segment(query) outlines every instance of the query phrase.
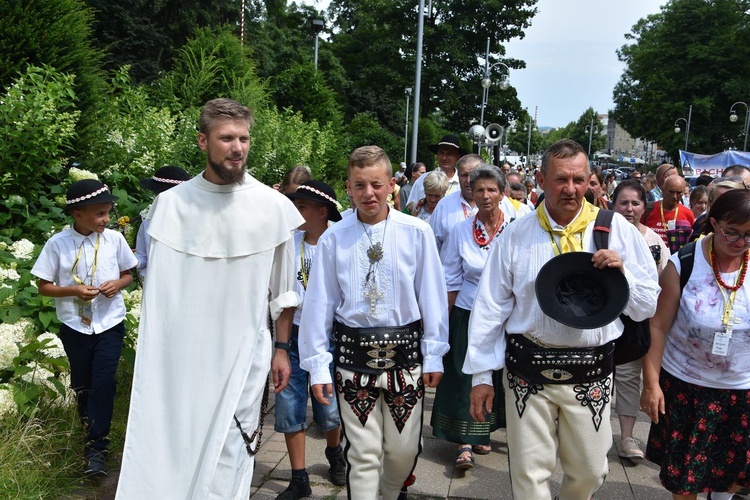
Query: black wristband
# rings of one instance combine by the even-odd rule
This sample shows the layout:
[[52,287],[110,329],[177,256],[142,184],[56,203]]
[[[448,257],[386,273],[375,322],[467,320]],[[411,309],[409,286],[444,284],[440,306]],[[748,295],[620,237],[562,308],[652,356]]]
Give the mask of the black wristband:
[[291,341],[285,342],[275,341],[274,346],[277,349],[281,349],[286,351],[290,351],[291,347]]

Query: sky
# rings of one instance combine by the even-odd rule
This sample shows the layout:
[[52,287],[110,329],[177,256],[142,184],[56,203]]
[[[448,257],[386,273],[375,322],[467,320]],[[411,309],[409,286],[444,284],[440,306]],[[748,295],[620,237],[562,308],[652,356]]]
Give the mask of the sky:
[[[577,119],[590,107],[602,115],[613,108],[612,92],[624,69],[624,64],[618,61],[616,51],[626,43],[625,36],[639,19],[659,12],[661,7],[668,0],[539,0],[536,5],[538,11],[523,39],[514,39],[506,44],[506,56],[525,61],[526,69],[510,71],[510,82],[517,92],[522,104],[532,115],[538,105],[537,122],[540,127],[562,127]],[[297,0],[323,10],[328,6],[328,0]],[[482,91],[477,81],[477,92]],[[492,91],[501,91],[495,87]]]

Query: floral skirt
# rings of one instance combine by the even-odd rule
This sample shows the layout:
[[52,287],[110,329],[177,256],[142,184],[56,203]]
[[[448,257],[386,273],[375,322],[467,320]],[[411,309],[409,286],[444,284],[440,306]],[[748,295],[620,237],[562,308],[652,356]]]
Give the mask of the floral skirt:
[[750,486],[750,390],[731,390],[707,388],[685,382],[662,370],[660,376],[660,384],[664,394],[666,414],[660,418],[659,424],[651,424],[647,448],[647,459],[661,466],[660,481],[667,490],[673,493],[683,495],[712,491],[725,492],[734,483],[744,487]]

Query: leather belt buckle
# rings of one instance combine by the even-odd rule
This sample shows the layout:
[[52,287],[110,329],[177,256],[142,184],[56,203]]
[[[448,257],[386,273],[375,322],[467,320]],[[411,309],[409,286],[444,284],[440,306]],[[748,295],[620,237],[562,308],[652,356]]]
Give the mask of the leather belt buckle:
[[570,372],[560,369],[547,369],[540,372],[546,378],[553,381],[565,381],[570,379],[574,376]]
[[367,366],[373,369],[380,370],[388,370],[395,366],[395,360],[388,358],[376,358],[366,362]]

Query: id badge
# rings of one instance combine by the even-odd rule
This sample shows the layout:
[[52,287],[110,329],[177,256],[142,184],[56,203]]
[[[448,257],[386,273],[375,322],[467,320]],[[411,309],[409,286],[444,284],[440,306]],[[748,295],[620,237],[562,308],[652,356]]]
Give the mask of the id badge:
[[91,326],[93,314],[92,313],[92,301],[79,301],[79,315],[81,319],[81,324],[87,328]]
[[671,231],[675,230],[676,226],[675,220],[669,220],[667,223],[667,229]]
[[716,332],[715,335],[712,350],[712,355],[723,356],[727,356],[729,349],[729,342],[731,338],[731,334],[724,332]]

